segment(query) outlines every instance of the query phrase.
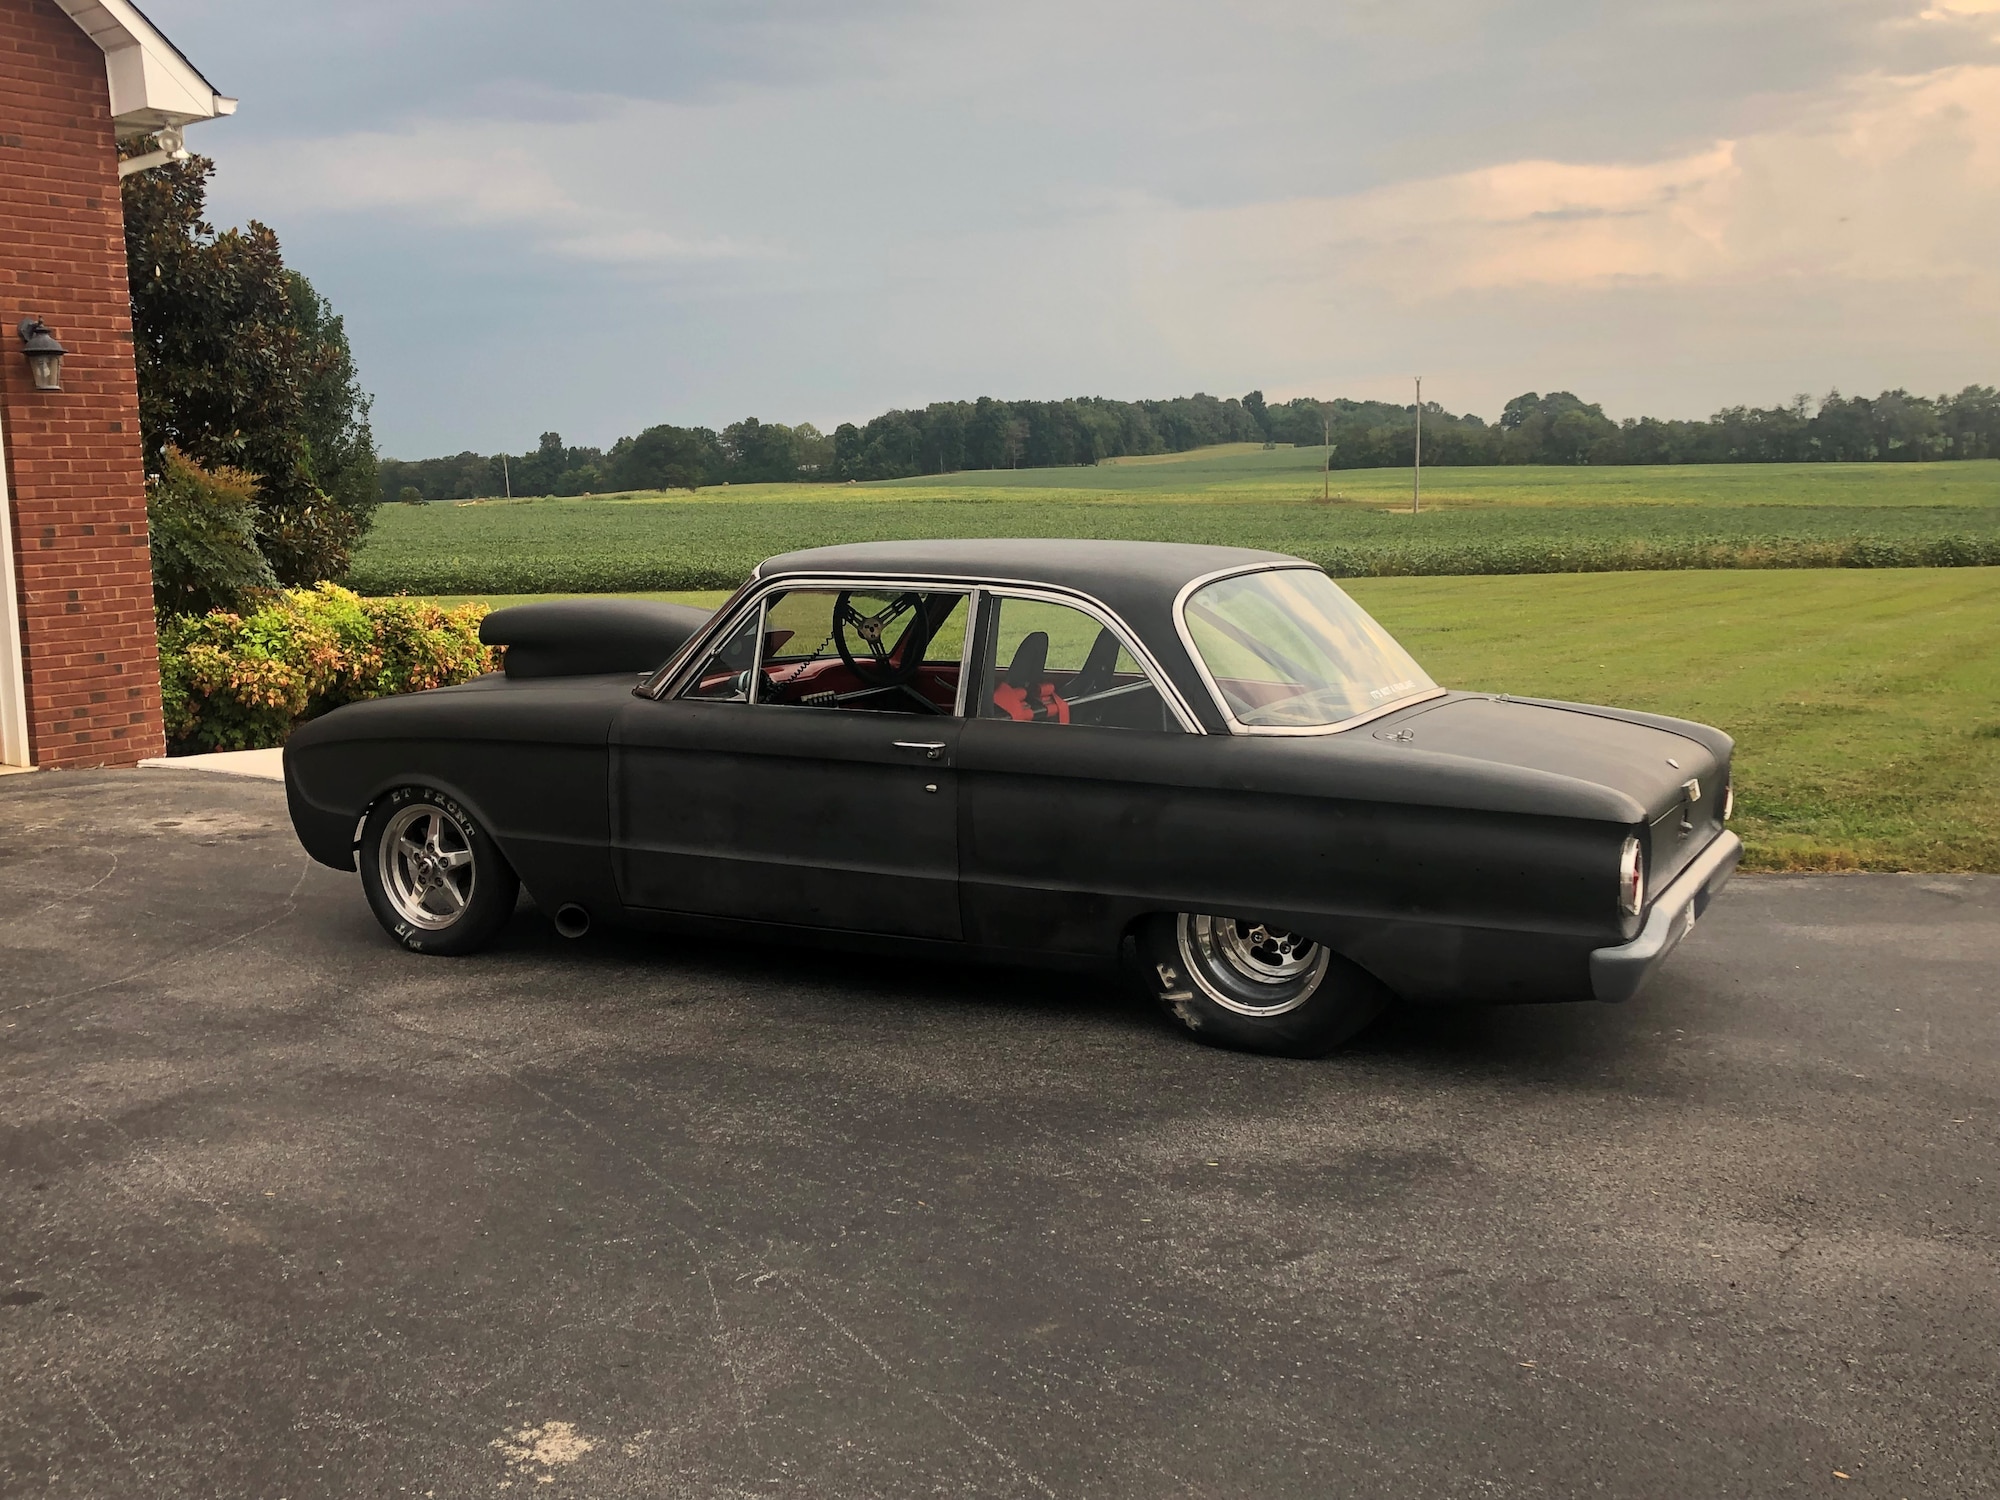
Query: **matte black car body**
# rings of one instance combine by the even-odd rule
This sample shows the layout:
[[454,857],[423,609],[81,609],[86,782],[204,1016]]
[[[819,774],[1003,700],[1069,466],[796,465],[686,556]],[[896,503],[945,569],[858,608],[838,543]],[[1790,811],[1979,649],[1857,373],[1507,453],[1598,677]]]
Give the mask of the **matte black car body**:
[[[1244,733],[1212,691],[1176,615],[1191,586],[1232,571],[1307,566],[1281,554],[1166,544],[983,540],[857,545],[773,557],[711,620],[694,611],[602,600],[501,611],[489,617],[488,640],[510,640],[508,670],[453,688],[347,706],[296,730],[284,756],[291,817],[308,852],[334,868],[354,869],[357,827],[373,802],[401,785],[442,790],[481,822],[544,912],[579,906],[596,919],[713,931],[746,923],[791,937],[1085,967],[1114,964],[1136,924],[1159,913],[1204,912],[1272,920],[1309,935],[1410,1001],[1626,999],[1733,872],[1741,845],[1723,826],[1733,742],[1709,726],[1609,708],[1444,691],[1320,733]],[[671,692],[762,588],[810,582],[1022,589],[1081,604],[1119,630],[1161,680],[1182,731],[1135,731],[679,700]],[[1620,850],[1636,836],[1646,857],[1648,902],[1635,914],[1619,910]]]

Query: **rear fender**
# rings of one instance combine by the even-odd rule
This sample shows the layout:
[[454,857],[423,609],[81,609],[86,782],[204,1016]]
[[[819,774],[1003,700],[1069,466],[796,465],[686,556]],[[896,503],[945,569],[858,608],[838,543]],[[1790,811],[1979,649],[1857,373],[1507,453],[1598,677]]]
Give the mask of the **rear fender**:
[[[1522,928],[1498,928],[1419,919],[1341,918],[1326,914],[1270,911],[1232,915],[1283,925],[1318,943],[1404,1001],[1416,1003],[1570,1001],[1590,998],[1589,957],[1593,943],[1603,941],[1583,934]],[[1144,954],[1138,935],[1155,913],[1145,913],[1127,924],[1118,948],[1122,962],[1129,967]]]

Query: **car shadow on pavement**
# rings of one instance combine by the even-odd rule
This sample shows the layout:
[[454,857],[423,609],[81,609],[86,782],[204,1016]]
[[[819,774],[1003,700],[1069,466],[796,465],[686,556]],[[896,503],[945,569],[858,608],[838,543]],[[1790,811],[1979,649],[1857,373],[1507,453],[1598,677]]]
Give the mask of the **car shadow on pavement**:
[[[768,997],[774,1015],[792,1009],[803,992],[878,1019],[884,1012],[947,1022],[958,1013],[968,1025],[1005,1021],[1098,1029],[1165,1046],[1192,1045],[1136,985],[1119,973],[1084,974],[850,951],[606,927],[573,941],[558,935],[551,921],[524,898],[514,920],[488,952],[490,959],[556,968],[582,982],[564,987],[579,996],[598,992],[607,981],[671,974],[740,997]],[[1658,1018],[1644,1022],[1630,1010],[1582,1002],[1495,1006],[1392,1005],[1371,1027],[1329,1057],[1303,1066],[1364,1065],[1445,1075],[1535,1076],[1546,1081],[1599,1079],[1607,1067],[1619,1072],[1653,1053]]]
[[703,978],[738,993],[813,991],[838,993],[845,1001],[937,1011],[964,1010],[971,1017],[1001,1011],[1172,1037],[1173,1028],[1139,989],[1117,973],[1081,974],[1009,965],[871,953],[771,940],[751,942],[720,935],[706,936],[611,926],[596,928],[580,939],[566,939],[525,896],[511,923],[485,953],[493,957],[553,965],[574,973],[643,975],[649,972]]

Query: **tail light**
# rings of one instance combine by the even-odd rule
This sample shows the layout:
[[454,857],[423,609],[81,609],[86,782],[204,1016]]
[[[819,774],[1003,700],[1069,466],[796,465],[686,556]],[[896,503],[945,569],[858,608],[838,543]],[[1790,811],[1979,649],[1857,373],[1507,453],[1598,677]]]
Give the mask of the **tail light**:
[[1722,810],[1722,821],[1726,823],[1730,820],[1733,814],[1733,780],[1725,785],[1724,799]]
[[1640,839],[1636,836],[1626,838],[1621,854],[1619,877],[1619,907],[1624,914],[1636,916],[1642,910],[1645,894],[1645,863]]

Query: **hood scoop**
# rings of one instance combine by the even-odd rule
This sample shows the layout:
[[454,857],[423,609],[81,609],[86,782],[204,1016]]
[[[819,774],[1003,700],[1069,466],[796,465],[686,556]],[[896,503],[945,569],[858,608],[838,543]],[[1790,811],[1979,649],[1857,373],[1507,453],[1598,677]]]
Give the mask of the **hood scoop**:
[[504,668],[508,678],[534,678],[648,672],[660,666],[713,616],[708,610],[656,601],[614,598],[581,598],[509,607],[489,613],[481,623],[480,638],[485,645],[505,647]]

